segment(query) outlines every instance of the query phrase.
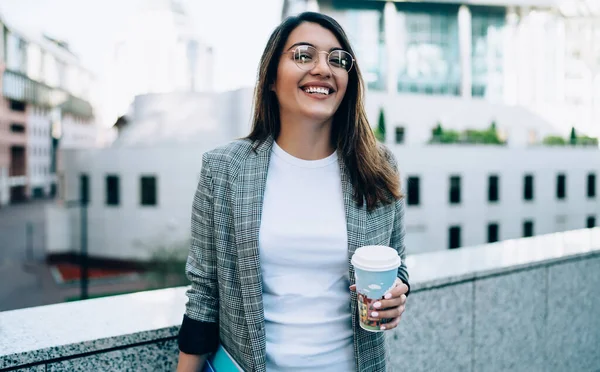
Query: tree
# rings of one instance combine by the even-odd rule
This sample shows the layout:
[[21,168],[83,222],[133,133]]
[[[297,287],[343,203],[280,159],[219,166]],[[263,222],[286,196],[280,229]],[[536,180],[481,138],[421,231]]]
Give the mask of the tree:
[[576,131],[574,127],[572,127],[570,135],[570,144],[572,145],[576,145],[577,143],[577,138]]
[[557,146],[563,146],[567,144],[567,141],[562,137],[554,135],[549,135],[544,138],[543,143],[544,145]]
[[443,133],[443,130],[440,122],[438,122],[436,127],[432,129],[432,137],[431,142],[437,143],[441,141]]
[[379,114],[378,124],[376,129],[374,133],[377,139],[381,142],[385,142],[386,133],[385,126],[385,118],[383,108],[381,108]]

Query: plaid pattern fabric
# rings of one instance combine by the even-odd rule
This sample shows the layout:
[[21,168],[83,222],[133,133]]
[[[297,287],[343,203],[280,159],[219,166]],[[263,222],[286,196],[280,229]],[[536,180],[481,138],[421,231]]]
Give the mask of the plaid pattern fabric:
[[[239,140],[203,154],[201,177],[194,199],[192,211],[192,237],[186,271],[192,284],[187,293],[189,299],[186,306],[186,316],[196,321],[219,324],[219,340],[246,371],[265,372],[266,358],[266,345],[258,239],[262,210],[262,204],[273,140],[269,138],[254,149],[255,144],[248,140]],[[350,280],[354,285],[354,271],[349,260],[357,247],[373,244],[381,244],[396,248],[402,259],[402,266],[398,272],[398,277],[408,284],[408,276],[404,260],[403,204],[401,200],[368,213],[365,206],[358,208],[352,198],[352,187],[341,156],[339,163],[346,210],[348,241],[348,257]],[[352,322],[357,371],[364,372],[386,371],[384,333],[371,333],[359,328],[356,295],[352,293],[351,309],[353,313]],[[388,152],[390,160],[396,166],[393,156]]]

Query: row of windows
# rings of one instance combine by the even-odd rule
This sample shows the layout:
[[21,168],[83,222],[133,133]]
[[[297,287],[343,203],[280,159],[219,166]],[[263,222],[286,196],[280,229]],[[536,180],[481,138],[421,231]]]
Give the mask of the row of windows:
[[32,165],[31,168],[32,171],[34,176],[46,176],[50,174],[48,166],[40,165]]
[[10,109],[13,111],[21,112],[25,112],[26,108],[26,103],[22,101],[12,100],[12,98],[9,102]]
[[[10,126],[10,131],[13,133],[24,133],[27,131],[25,125],[20,123],[11,123]],[[49,137],[50,133],[49,129],[32,127],[32,132],[34,136],[45,137]]]
[[47,137],[51,136],[50,135],[50,129],[48,128],[41,128],[33,127],[32,130],[34,136]]
[[[448,230],[448,249],[455,249],[462,246],[461,239],[461,226],[450,226]],[[493,222],[487,225],[487,243],[493,243],[499,241],[500,227],[498,223]],[[522,237],[531,237],[535,235],[534,230],[534,221],[530,220],[524,220],[522,226]],[[586,228],[592,228],[596,226],[596,217],[592,215],[586,218],[585,224]]]
[[[158,204],[157,189],[157,176],[140,176],[140,205],[147,206],[154,206]],[[113,175],[107,175],[105,178],[105,204],[111,206],[118,206],[120,203],[120,180],[119,176]],[[79,186],[80,186],[79,192],[80,201],[86,204],[90,204],[90,185],[89,176],[86,174],[81,174]]]
[[13,133],[25,133],[26,131],[25,125],[17,123],[12,123],[10,126],[10,131]]
[[50,154],[50,149],[46,147],[30,147],[31,153],[35,156],[49,156]]
[[[407,180],[407,205],[420,205],[420,177],[416,176],[410,176]],[[461,204],[461,176],[454,175],[449,177],[449,194],[448,198],[450,204]],[[498,175],[490,175],[488,178],[488,202],[498,202],[500,199],[499,187],[500,179]],[[526,174],[523,178],[523,199],[529,201],[534,200],[534,176],[530,174]],[[565,174],[561,173],[556,176],[555,192],[557,200],[563,200],[567,198],[566,178]],[[593,173],[588,173],[585,191],[588,198],[596,198],[596,175]]]

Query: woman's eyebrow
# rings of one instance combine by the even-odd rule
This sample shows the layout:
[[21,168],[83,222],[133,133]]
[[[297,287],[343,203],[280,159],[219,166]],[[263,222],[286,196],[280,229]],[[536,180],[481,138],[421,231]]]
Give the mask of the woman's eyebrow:
[[316,48],[313,44],[306,42],[299,42],[295,43],[287,49],[290,50],[295,47],[298,46],[304,45],[311,46]]
[[[298,42],[296,43],[295,43],[287,49],[288,51],[294,48],[295,47],[304,45],[313,47],[317,50],[316,46],[308,42]],[[340,50],[345,50],[341,47],[333,47],[329,49],[330,53],[331,51]]]

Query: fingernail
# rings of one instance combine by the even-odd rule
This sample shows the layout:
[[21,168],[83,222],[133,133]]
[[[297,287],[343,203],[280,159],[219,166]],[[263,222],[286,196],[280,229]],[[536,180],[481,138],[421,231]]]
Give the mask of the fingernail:
[[380,328],[381,330],[385,330],[387,328],[385,326],[381,326]]
[[378,315],[378,312],[372,312],[371,315],[373,317],[378,317],[379,313]]
[[375,302],[377,303],[374,303],[373,307],[377,308],[381,307],[381,303],[379,302]]
[[387,293],[384,298],[386,299],[390,299],[392,297],[391,293]]

